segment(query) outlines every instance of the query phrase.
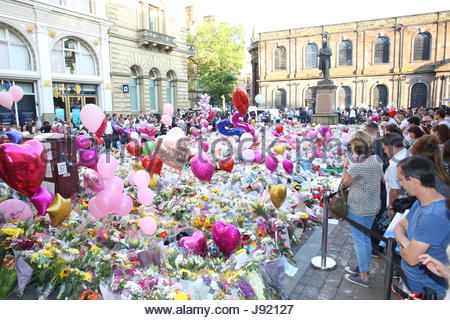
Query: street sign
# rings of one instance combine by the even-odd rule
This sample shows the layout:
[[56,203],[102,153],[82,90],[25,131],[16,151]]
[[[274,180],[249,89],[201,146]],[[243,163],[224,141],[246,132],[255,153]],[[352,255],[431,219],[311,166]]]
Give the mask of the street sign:
[[124,93],[128,94],[129,92],[129,86],[128,84],[124,84],[123,86],[122,84],[122,89],[123,93]]

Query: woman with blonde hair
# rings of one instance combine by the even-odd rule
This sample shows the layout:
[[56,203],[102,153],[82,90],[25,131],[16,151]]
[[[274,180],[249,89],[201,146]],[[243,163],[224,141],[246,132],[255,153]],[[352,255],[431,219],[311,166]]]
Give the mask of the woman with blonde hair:
[[434,169],[437,175],[436,184],[436,188],[438,192],[444,196],[448,196],[450,193],[450,177],[447,173],[442,163],[443,163],[442,154],[440,150],[440,141],[436,136],[432,135],[426,135],[416,140],[416,141],[410,150],[412,155],[421,155],[427,157],[433,164]]
[[[371,230],[372,225],[381,205],[380,197],[373,195],[379,195],[381,182],[383,175],[383,164],[379,157],[372,154],[372,137],[364,131],[357,131],[349,142],[350,150],[344,163],[344,169],[342,181],[343,187],[349,187],[349,192],[347,202],[349,210],[347,217]],[[350,225],[358,266],[354,267],[346,266],[345,271],[350,274],[345,275],[346,280],[355,284],[368,288],[369,284],[368,273],[371,260],[372,247],[370,235]]]

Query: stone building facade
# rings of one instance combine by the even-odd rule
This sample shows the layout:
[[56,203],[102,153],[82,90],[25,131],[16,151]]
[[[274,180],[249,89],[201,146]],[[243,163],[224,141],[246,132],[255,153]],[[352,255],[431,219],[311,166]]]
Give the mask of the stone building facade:
[[330,77],[337,86],[336,103],[337,108],[366,105],[377,106],[391,105],[403,108],[414,106],[436,107],[442,104],[441,100],[450,96],[450,11],[354,22],[260,33],[258,39],[252,43],[249,49],[252,56],[253,90],[254,95],[260,93],[265,96],[267,107],[286,108],[302,107],[314,102],[316,82],[321,79],[321,73],[318,67],[318,54],[323,38],[327,38],[333,53],[331,61]]
[[106,19],[104,0],[43,0],[39,1],[23,0],[0,0],[0,91],[7,91],[11,85],[20,85],[25,93],[23,99],[14,105],[11,111],[0,106],[0,124],[10,125],[15,124],[22,125],[38,116],[52,121],[56,117],[79,124],[80,109],[87,103],[95,103],[106,111],[111,110],[111,90],[109,44],[108,31],[112,24]]
[[130,1],[109,1],[107,5],[107,16],[113,24],[110,31],[111,77],[112,81],[113,109],[114,113],[137,113],[154,114],[161,113],[164,103],[172,103],[176,109],[184,109],[189,107],[188,95],[187,62],[189,51],[186,45],[186,28],[179,24],[174,15],[175,6],[168,1],[156,0],[132,0]]

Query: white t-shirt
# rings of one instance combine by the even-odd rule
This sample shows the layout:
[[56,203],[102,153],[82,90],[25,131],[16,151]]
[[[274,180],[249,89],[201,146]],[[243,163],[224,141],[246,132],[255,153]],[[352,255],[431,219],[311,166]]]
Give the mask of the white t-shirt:
[[386,186],[387,195],[387,205],[389,205],[389,193],[391,189],[401,190],[401,186],[399,185],[399,181],[397,173],[397,166],[400,161],[410,156],[409,152],[407,149],[403,149],[395,154],[391,159],[389,162],[389,165],[384,175],[385,182]]
[[407,120],[408,119],[405,119],[401,121],[400,126],[400,127],[402,130],[408,128],[409,124]]
[[448,125],[446,126],[450,128],[450,122],[446,121],[448,120],[444,120],[438,123],[440,124],[438,125],[443,124]]
[[350,118],[355,117],[356,117],[356,113],[355,110],[351,109],[353,110],[350,110],[350,114],[349,117],[352,117]]
[[106,135],[113,134],[113,130],[112,126],[111,121],[107,121],[105,132]]
[[398,124],[395,119],[391,118],[390,117],[388,121],[386,121],[390,124],[393,124],[398,125]]

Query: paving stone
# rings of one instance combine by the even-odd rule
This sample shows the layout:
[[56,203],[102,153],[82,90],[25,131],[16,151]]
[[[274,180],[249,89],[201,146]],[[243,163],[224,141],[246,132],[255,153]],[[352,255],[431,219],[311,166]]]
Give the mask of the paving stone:
[[329,284],[325,284],[320,290],[319,294],[317,298],[318,299],[330,300],[335,298],[338,288],[330,285]]

